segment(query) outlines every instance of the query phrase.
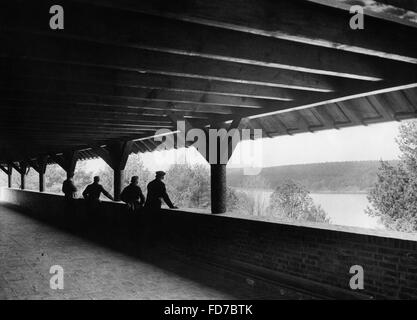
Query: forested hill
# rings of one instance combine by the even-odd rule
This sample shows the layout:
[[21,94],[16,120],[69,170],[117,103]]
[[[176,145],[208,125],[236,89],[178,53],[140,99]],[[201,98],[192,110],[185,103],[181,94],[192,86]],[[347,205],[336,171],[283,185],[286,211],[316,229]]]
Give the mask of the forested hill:
[[[380,161],[352,161],[350,162],[335,162],[295,165],[280,166],[263,168],[258,177],[243,176],[243,169],[228,169],[227,177],[229,186],[243,188],[248,184],[248,179],[260,182],[257,187],[275,188],[286,180],[292,180],[300,183],[306,187],[310,192],[321,192],[352,193],[367,192],[372,186],[376,180],[378,168],[380,165]],[[391,164],[396,164],[398,161],[390,161]]]

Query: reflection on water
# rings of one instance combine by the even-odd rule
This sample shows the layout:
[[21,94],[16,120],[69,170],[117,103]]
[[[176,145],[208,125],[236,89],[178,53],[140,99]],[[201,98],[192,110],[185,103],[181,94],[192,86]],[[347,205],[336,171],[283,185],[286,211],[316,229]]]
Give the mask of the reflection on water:
[[[321,206],[330,218],[332,224],[378,229],[384,229],[383,225],[379,223],[377,218],[368,216],[365,212],[365,210],[369,203],[365,194],[335,194],[323,193],[319,194],[315,193],[310,193],[311,196],[316,204]],[[269,204],[269,198],[273,191],[269,190],[235,188],[238,191],[244,192],[253,197],[254,197],[255,201],[262,204],[262,207],[266,208]]]
[[371,217],[364,212],[369,203],[365,194],[311,194],[312,197],[315,203],[322,206],[322,207],[331,218],[331,223],[341,225],[383,229],[384,227],[379,223],[377,218]]

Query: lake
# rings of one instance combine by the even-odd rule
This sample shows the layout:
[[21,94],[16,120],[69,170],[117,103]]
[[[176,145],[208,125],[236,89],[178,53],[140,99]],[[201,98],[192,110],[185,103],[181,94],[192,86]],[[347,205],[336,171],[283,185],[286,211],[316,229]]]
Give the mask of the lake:
[[[352,194],[322,193],[310,193],[316,205],[320,205],[331,219],[331,224],[377,229],[384,229],[383,225],[380,224],[376,218],[368,216],[365,212],[366,207],[369,205],[366,194]],[[266,208],[269,204],[269,198],[273,191],[271,190],[233,188],[237,191],[244,192],[254,197],[259,207]]]

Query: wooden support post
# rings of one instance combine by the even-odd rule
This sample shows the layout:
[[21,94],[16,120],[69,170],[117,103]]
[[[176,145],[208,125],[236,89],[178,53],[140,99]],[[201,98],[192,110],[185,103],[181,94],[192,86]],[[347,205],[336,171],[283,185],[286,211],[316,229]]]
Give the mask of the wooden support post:
[[26,161],[22,161],[18,164],[15,163],[11,163],[12,167],[21,174],[21,182],[20,189],[24,190],[25,188],[25,178],[29,167],[27,162]]
[[7,166],[0,165],[0,169],[6,173],[8,177],[8,188],[11,188],[12,184],[12,166],[9,164],[7,164]]
[[8,174],[8,172],[7,168],[2,165],[0,165],[0,169],[3,171],[7,174]]
[[114,201],[120,201],[120,195],[122,190],[124,177],[124,171],[128,158],[128,157],[132,150],[133,141],[129,141],[125,142],[120,142],[109,145],[104,148],[97,146],[93,146],[93,150],[113,169],[114,173]]
[[44,192],[45,190],[45,181],[44,176],[46,171],[48,156],[42,156],[35,160],[29,161],[29,164],[38,172],[39,176],[39,190],[40,192]]
[[53,155],[51,158],[60,166],[66,171],[67,175],[67,179],[73,177],[74,175],[75,170],[77,162],[78,151],[70,151],[60,155]]
[[8,188],[12,188],[12,180],[13,168],[11,164],[10,163],[7,165],[8,173]]
[[45,190],[45,185],[44,172],[39,172],[39,190],[40,192],[44,192]]
[[115,201],[119,201],[121,200],[120,197],[122,190],[123,186],[124,174],[124,170],[114,169],[114,199]]
[[21,183],[20,188],[21,190],[25,190],[25,186],[26,176],[24,173],[19,174],[21,175]]
[[[201,153],[210,164],[211,170],[211,212],[214,214],[225,213],[227,209],[227,192],[226,169],[226,163],[224,163],[224,159],[229,160],[236,146],[233,142],[233,139],[227,135],[221,138],[217,138],[217,145],[210,147],[209,131],[205,128],[200,128],[206,132],[206,150],[205,154]],[[183,127],[177,126],[180,131],[181,131],[185,137],[188,131],[193,128],[193,124],[186,119],[182,118],[173,112],[169,112],[167,115],[175,125],[181,120],[186,124]],[[228,133],[233,129],[237,130],[242,119],[241,117],[235,117],[229,125],[223,124],[220,126],[216,126],[215,129],[225,129]],[[216,150],[217,161],[210,161],[210,150]],[[227,155],[221,155],[221,144],[228,144],[226,149]],[[212,124],[211,129],[217,124]]]
[[[217,144],[217,163],[210,163],[211,167],[211,212],[214,214],[225,213],[227,210],[227,190],[226,169],[227,163],[223,163],[222,160],[225,156],[228,162],[229,158],[230,159],[236,146],[232,138],[227,135],[224,137],[218,139]],[[232,130],[237,130],[241,121],[241,117],[236,117],[230,124],[226,129],[228,134]],[[221,144],[228,144],[226,149],[227,155],[221,155]],[[208,139],[207,146],[207,159],[210,159],[209,150],[210,139]]]
[[227,193],[226,170],[226,164],[211,164],[210,169],[211,167],[211,212],[214,214],[225,213],[227,209]]

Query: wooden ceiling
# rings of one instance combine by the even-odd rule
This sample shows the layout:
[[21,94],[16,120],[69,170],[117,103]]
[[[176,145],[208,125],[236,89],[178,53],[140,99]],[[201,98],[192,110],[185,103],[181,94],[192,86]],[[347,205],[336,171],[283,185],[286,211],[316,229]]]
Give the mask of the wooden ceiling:
[[[415,117],[417,108],[417,28],[406,21],[394,20],[381,14],[365,16],[365,29],[351,30],[348,23],[352,15],[335,1],[313,0],[179,0],[59,1],[65,12],[65,30],[50,30],[49,25],[49,9],[57,1],[0,1],[0,163],[30,159],[42,155],[51,155],[71,150],[82,150],[79,154],[80,160],[96,157],[90,146],[103,145],[122,140],[135,140],[134,152],[153,151],[158,145],[152,138],[157,129],[177,127],[171,116],[187,119],[194,127],[219,126],[240,116],[246,118],[239,128],[262,128],[266,137],[350,126]],[[410,2],[406,0],[383,0],[396,8],[410,9]]]

